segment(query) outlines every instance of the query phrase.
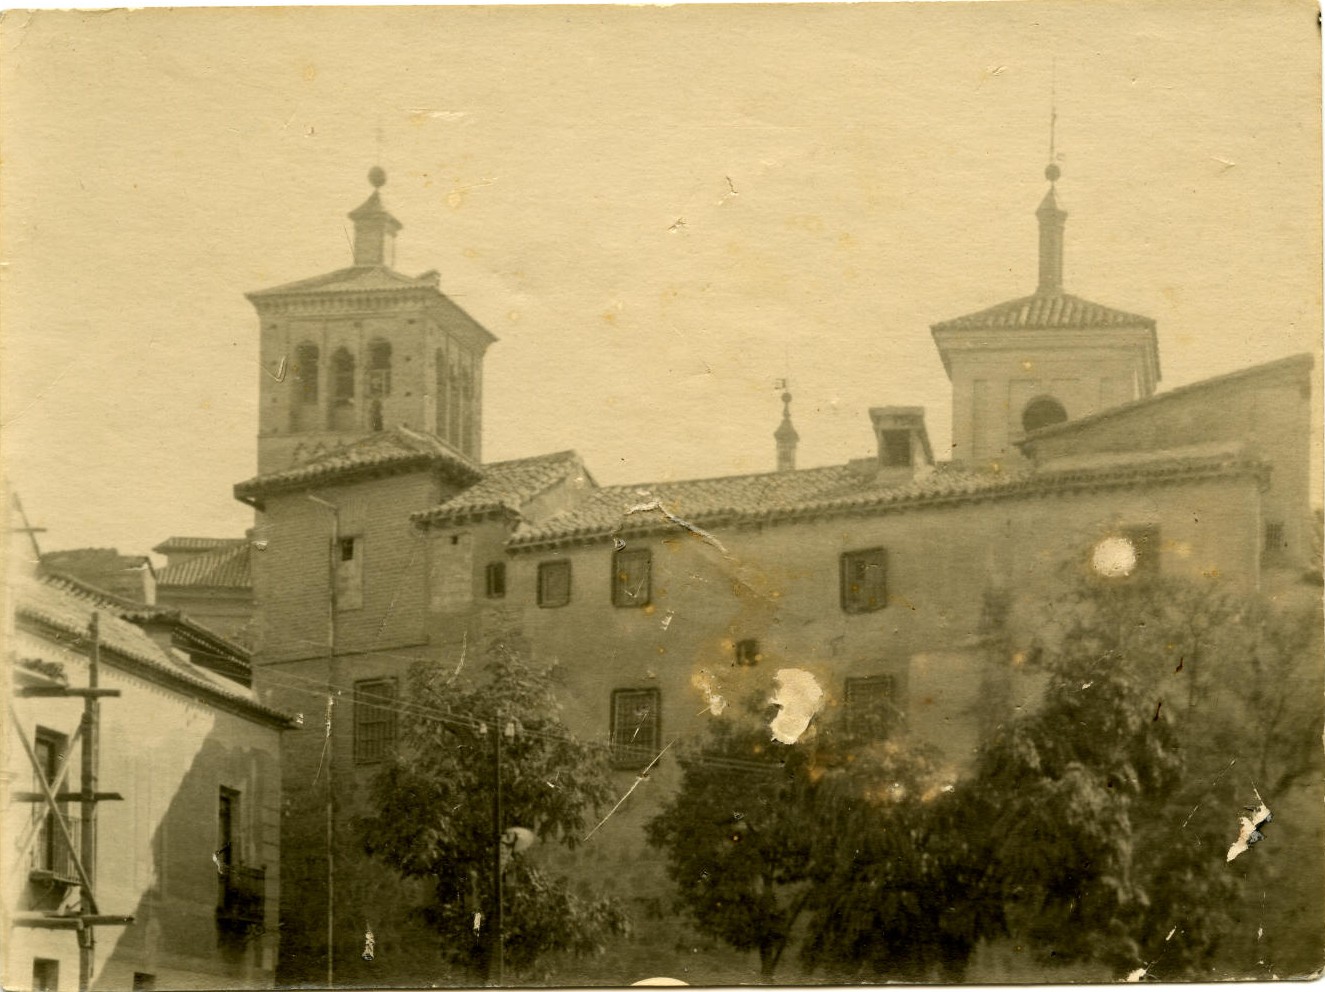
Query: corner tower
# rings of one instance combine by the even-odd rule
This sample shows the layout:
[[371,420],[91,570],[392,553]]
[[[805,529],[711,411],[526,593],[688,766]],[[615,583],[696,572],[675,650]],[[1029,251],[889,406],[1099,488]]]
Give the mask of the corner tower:
[[348,216],[354,225],[353,265],[331,273],[247,294],[260,319],[258,473],[283,471],[374,432],[401,425],[434,433],[457,453],[477,463],[481,457],[482,366],[485,351],[496,338],[441,292],[435,270],[413,278],[394,270],[394,238],[403,225],[382,205],[381,188],[386,182],[385,172],[376,166],[368,174],[373,193]]
[[1150,318],[1106,307],[1063,292],[1065,211],[1058,205],[1056,183],[1062,173],[1051,163],[1044,172],[1050,186],[1036,212],[1039,226],[1039,280],[1035,294],[932,325],[931,330],[952,385],[953,460],[978,468],[1005,465],[1022,459],[1014,443],[1032,430],[1152,395],[1160,376],[1155,323]]

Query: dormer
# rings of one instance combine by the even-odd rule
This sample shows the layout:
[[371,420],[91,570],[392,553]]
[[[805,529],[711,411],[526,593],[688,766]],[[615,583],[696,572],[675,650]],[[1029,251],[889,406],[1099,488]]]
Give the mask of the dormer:
[[869,412],[877,443],[877,480],[884,483],[900,483],[926,474],[933,469],[934,457],[924,420],[924,408],[916,406],[888,406],[871,408]]

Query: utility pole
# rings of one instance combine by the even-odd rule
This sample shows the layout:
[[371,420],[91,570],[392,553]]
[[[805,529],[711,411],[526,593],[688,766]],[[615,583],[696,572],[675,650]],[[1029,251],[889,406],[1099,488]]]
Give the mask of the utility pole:
[[[80,856],[85,870],[80,891],[80,914],[86,917],[96,913],[95,885],[96,877],[96,836],[99,733],[99,697],[94,692],[84,698],[83,729],[81,744],[81,806],[82,830]],[[90,991],[93,975],[95,948],[95,926],[86,923],[78,932],[79,946],[79,987],[82,992]],[[93,612],[90,623],[89,689],[98,689],[100,653],[99,613]]]
[[494,984],[500,986],[504,984],[504,956],[502,858],[502,786],[501,763],[502,739],[504,731],[501,715],[498,711],[493,734],[494,771],[493,814],[494,939]]
[[307,498],[331,511],[332,519],[328,555],[328,657],[326,725],[324,746],[326,750],[327,786],[325,809],[326,881],[326,972],[328,989],[334,988],[334,917],[335,877],[334,844],[335,840],[333,716],[337,674],[337,647],[336,628],[338,604],[337,595],[337,556],[339,552],[339,506],[308,493]]
[[[95,893],[96,846],[96,811],[98,802],[124,799],[118,792],[97,792],[99,743],[99,698],[120,696],[120,689],[99,687],[100,646],[99,613],[92,612],[89,627],[89,684],[85,687],[48,684],[20,688],[15,695],[21,698],[83,698],[83,715],[77,732],[81,745],[81,779],[78,793],[62,789],[70,764],[70,755],[66,753],[52,779],[34,744],[21,731],[18,737],[33,769],[40,792],[13,793],[15,801],[46,804],[46,831],[59,831],[58,845],[71,859],[80,884],[79,908],[76,914],[58,911],[23,912],[10,916],[15,925],[48,929],[74,929],[79,949],[79,992],[90,992],[95,964],[95,927],[107,925],[125,926],[133,923],[134,916],[101,913]],[[62,803],[79,799],[83,831],[75,852],[74,832]],[[9,713],[17,726],[19,718],[11,702]]]

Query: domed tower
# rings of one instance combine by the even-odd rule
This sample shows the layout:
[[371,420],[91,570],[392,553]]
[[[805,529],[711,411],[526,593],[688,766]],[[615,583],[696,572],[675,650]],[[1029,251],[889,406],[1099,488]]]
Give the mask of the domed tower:
[[1044,171],[1050,186],[1036,212],[1039,226],[1039,280],[1035,294],[932,325],[931,330],[952,385],[953,460],[975,467],[996,467],[1018,462],[1022,457],[1014,442],[1035,429],[1152,395],[1160,376],[1155,322],[1150,318],[1106,307],[1066,293],[1063,288],[1065,211],[1058,205],[1056,184],[1062,173],[1052,162]]
[[441,292],[435,270],[413,278],[394,270],[394,238],[403,226],[382,204],[381,191],[388,177],[378,166],[367,176],[373,189],[366,201],[348,215],[354,226],[353,265],[331,273],[247,294],[260,319],[260,401],[258,447],[259,475],[283,470],[370,434],[397,425],[433,432],[460,454],[476,462],[481,458],[482,367],[485,351],[496,338]]

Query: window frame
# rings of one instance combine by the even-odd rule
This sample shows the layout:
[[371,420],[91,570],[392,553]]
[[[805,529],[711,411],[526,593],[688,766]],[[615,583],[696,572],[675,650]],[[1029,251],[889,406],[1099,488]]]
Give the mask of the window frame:
[[[610,760],[613,768],[639,768],[651,761],[657,755],[662,740],[661,689],[655,686],[617,688],[611,691],[609,717]],[[628,740],[621,739],[626,735],[627,727],[621,717],[623,713],[622,709],[632,697],[638,699],[647,699],[650,708],[647,739],[642,741],[637,740],[639,729],[646,725],[642,719],[631,732]]]
[[[395,705],[399,698],[398,679],[388,676],[356,680],[353,684],[353,732],[352,751],[353,763],[357,765],[377,764],[389,759],[398,739],[398,720]],[[389,694],[374,693],[370,690],[388,686]],[[364,733],[368,728],[375,728],[371,735]],[[380,733],[375,730],[380,727],[387,728]]]
[[[849,737],[885,740],[892,736],[901,717],[901,712],[898,704],[897,679],[893,674],[881,673],[872,675],[844,678],[843,688],[842,721],[844,731]],[[858,702],[853,701],[853,689],[857,692],[881,686],[886,687],[886,693],[881,697],[867,697]],[[883,712],[874,712],[873,704],[881,700],[883,704]]]
[[[571,603],[573,575],[571,560],[562,558],[540,562],[537,569],[536,584],[536,603],[541,608],[557,608],[565,606]],[[559,598],[548,595],[548,579],[556,572],[564,572],[564,594]]]
[[[613,606],[621,608],[641,608],[651,604],[652,564],[652,550],[648,548],[634,548],[622,547],[614,550],[611,563],[611,598]],[[620,563],[627,560],[643,562],[643,581],[635,588],[644,590],[642,597],[631,593],[627,599],[627,587],[628,573],[623,573]]]
[[[867,614],[886,608],[888,600],[888,550],[882,546],[841,552],[839,559],[839,583],[840,605],[843,612],[849,614]],[[852,577],[853,566],[858,563],[867,567],[876,567],[882,570],[882,579],[878,582],[877,602],[866,593],[863,581],[857,586]],[[870,559],[877,559],[873,566]]]
[[739,667],[755,667],[762,658],[758,639],[748,638],[736,641],[733,646],[735,665]]
[[485,594],[487,599],[500,599],[505,598],[507,590],[507,573],[506,562],[502,561],[488,563],[485,568]]

